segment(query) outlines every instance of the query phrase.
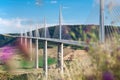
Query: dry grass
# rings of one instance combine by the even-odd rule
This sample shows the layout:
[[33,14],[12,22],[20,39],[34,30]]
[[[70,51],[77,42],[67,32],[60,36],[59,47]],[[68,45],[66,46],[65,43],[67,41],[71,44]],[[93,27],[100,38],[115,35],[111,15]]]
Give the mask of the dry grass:
[[[48,71],[48,75],[47,79],[50,80],[120,80],[120,62],[119,64],[120,58],[120,47],[118,42],[114,41],[113,41],[114,43],[99,44],[94,47],[90,47],[89,51],[87,52],[83,50],[73,50],[69,48],[65,48],[64,51],[65,51],[64,60],[64,74],[62,74],[60,73],[60,69],[54,67],[49,69]],[[27,76],[28,77],[27,80],[46,80],[46,79],[43,74],[43,73],[42,69],[39,73],[38,70],[33,70],[29,71],[25,71],[31,73],[25,73]],[[56,53],[57,55],[57,48],[53,48],[55,49],[48,49],[48,52],[52,52],[48,54],[52,57],[57,57],[53,55]],[[26,78],[22,77],[22,80],[26,80],[24,79]],[[21,75],[24,76],[25,76],[26,75]],[[11,79],[14,80],[16,79]]]

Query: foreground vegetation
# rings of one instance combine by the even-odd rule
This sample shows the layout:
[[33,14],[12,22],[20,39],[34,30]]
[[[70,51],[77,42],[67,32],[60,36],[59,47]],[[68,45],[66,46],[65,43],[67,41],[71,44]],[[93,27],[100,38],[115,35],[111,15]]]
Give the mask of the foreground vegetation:
[[[86,64],[90,64],[88,67],[85,67],[83,69],[80,63],[80,60],[82,59],[77,58],[76,60],[68,62],[65,63],[65,72],[63,80],[120,80],[120,62],[119,64],[120,58],[120,47],[118,41],[114,40],[113,39],[111,43],[106,42],[105,44],[98,44],[94,47],[90,47],[89,51],[88,52],[89,60],[90,58],[91,62]],[[50,80],[57,80],[59,74],[55,76],[52,75],[54,74],[53,72],[51,76],[50,74]],[[87,63],[83,63],[85,64]]]
[[[81,58],[80,58],[76,56],[73,58],[77,58],[77,59],[70,61],[72,60],[66,61],[64,63],[64,74],[62,75],[59,70],[60,69],[55,68],[53,69],[49,69],[48,78],[48,80],[120,80],[120,62],[119,64],[120,58],[120,46],[117,44],[120,44],[116,41],[112,41],[114,42],[107,44],[109,43],[103,44],[96,44],[96,46],[94,47],[90,47],[87,53],[88,53],[87,55],[89,59],[87,62],[82,61],[85,63],[81,65]],[[13,75],[10,73],[9,72],[1,73],[0,76],[1,79],[0,80],[37,80],[44,80],[43,73],[43,71],[39,73],[37,71],[33,71],[29,73],[26,73],[18,75]],[[53,60],[49,59],[50,62],[47,62],[50,64],[55,62],[55,60]],[[84,67],[84,64],[89,64],[89,66],[88,67]],[[40,63],[41,68],[42,67],[42,63]],[[25,62],[24,67],[26,64]]]

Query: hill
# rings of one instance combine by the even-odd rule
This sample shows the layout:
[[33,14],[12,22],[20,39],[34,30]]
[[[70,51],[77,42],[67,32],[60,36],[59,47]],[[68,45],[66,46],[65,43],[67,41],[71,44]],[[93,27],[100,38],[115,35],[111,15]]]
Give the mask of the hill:
[[[92,41],[90,42],[95,42],[99,40],[99,26],[97,25],[62,25],[62,39],[69,40],[84,41],[88,42]],[[54,38],[59,39],[59,25],[55,25],[57,26],[51,26],[47,28],[47,38]],[[110,36],[115,34],[118,29],[120,30],[120,27],[107,26],[106,24],[105,29],[105,34],[106,38]],[[11,42],[13,38],[8,37],[6,36],[0,35],[0,46],[4,46],[8,42],[10,41]],[[44,37],[44,28],[40,28],[39,31],[39,35],[40,37]],[[35,30],[33,30],[32,33],[33,36],[35,36]],[[12,33],[9,35],[20,35],[18,34],[12,34]],[[30,35],[29,32],[27,32],[28,36]],[[109,27],[109,31],[108,29]],[[113,30],[110,30],[111,29]]]
[[12,43],[17,39],[15,38],[14,38],[2,35],[1,33],[0,36],[0,47],[2,47],[6,45],[14,45]]

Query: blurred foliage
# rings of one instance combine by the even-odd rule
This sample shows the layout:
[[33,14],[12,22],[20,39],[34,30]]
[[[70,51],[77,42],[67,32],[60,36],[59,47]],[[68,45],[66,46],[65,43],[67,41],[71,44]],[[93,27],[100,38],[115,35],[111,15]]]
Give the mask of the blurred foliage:
[[110,43],[106,42],[106,44],[99,44],[93,48],[91,46],[91,49],[89,51],[89,56],[91,56],[91,59],[94,66],[95,64],[96,68],[96,69],[94,73],[96,74],[95,77],[96,75],[96,80],[97,80],[101,79],[106,80],[108,79],[105,79],[105,75],[107,75],[109,79],[107,80],[116,80],[120,80],[120,62],[119,64],[120,60],[120,48],[119,44],[120,46],[119,42],[115,41],[117,40],[112,40],[112,42]]
[[3,72],[5,73],[0,73],[0,80],[12,80],[14,76],[12,75],[8,72]]

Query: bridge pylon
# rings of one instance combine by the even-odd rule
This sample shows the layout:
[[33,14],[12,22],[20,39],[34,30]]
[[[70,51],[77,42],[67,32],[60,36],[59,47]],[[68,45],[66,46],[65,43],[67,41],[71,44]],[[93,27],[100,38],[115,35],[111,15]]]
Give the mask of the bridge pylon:
[[62,37],[62,6],[60,4],[59,15],[59,38],[61,41]]
[[99,37],[100,43],[104,43],[105,41],[105,33],[104,20],[104,0],[100,0],[100,20],[99,33]]

